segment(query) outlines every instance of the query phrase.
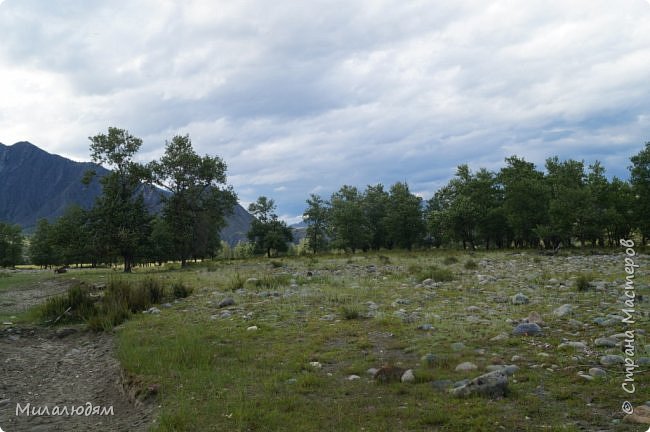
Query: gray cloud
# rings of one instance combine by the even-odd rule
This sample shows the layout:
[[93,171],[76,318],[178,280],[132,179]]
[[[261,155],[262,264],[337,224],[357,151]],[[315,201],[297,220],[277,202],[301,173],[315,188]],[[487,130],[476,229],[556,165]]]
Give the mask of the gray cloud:
[[229,177],[244,202],[264,193],[275,198],[281,213],[291,218],[301,213],[308,194],[314,190],[326,196],[345,183],[359,185],[408,181],[413,189],[427,198],[453,175],[457,164],[498,169],[507,155],[518,154],[542,166],[547,156],[602,161],[610,174],[625,177],[629,156],[639,150],[647,138],[650,115],[647,78],[650,61],[650,5],[640,0],[614,4],[604,1],[549,2],[465,1],[442,5],[421,1],[358,1],[266,2],[258,0],[215,3],[207,1],[60,1],[52,2],[8,0],[0,4],[0,95],[0,142],[29,140],[49,151],[87,160],[88,137],[112,125],[123,127],[144,139],[143,160],[159,157],[165,141],[177,133],[189,133],[199,153],[220,154],[229,165]]

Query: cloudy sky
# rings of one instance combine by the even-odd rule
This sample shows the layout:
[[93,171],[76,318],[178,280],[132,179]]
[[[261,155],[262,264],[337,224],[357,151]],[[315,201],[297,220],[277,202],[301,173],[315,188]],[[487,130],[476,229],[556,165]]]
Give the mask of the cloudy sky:
[[407,180],[412,190],[427,199],[450,178],[459,163],[499,170],[505,157],[516,154],[541,166],[549,155],[603,162],[609,174],[626,178],[630,155],[637,153],[650,138],[650,4],[643,0],[410,1],[396,0],[282,0],[178,1],[0,0],[0,142],[7,144],[27,140],[48,151],[79,160],[89,160],[88,137],[116,125],[145,140],[141,156],[144,162],[161,156],[165,141],[177,134],[189,134],[198,153],[222,156],[227,163],[229,179],[244,205],[262,194],[276,199],[279,213],[293,223],[302,212],[309,192],[328,196],[345,183],[358,186]]

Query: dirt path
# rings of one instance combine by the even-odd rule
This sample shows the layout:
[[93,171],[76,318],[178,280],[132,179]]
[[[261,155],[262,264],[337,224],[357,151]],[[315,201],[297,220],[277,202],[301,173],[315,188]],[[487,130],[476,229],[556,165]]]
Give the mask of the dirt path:
[[[40,327],[22,327],[2,325],[0,329],[0,429],[6,432],[35,431],[145,431],[152,422],[154,417],[152,404],[134,404],[127,397],[122,386],[120,366],[114,355],[115,347],[112,335],[85,331],[82,326],[55,329]],[[64,407],[70,412],[73,407],[88,407],[89,403],[100,411],[112,409],[113,415],[90,415],[65,415]],[[20,290],[21,300],[29,291],[40,299],[49,296],[50,290],[45,292],[40,285],[31,290]],[[50,415],[31,415],[33,410],[49,408]],[[39,301],[31,297],[25,301],[32,304]],[[64,415],[52,415],[55,408]],[[25,410],[29,403],[29,416]],[[48,287],[58,291],[60,287]]]

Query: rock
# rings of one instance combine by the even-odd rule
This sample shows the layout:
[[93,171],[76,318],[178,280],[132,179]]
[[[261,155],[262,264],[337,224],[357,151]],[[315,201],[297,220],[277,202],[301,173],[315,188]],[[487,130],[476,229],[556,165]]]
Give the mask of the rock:
[[145,313],[152,314],[160,314],[161,312],[161,310],[155,307],[152,307],[145,311]]
[[583,351],[587,349],[587,345],[585,343],[581,342],[575,342],[571,341],[569,342],[565,342],[559,345],[557,349],[564,349],[569,348],[577,350],[583,350]]
[[224,319],[229,318],[233,315],[232,314],[230,311],[224,311],[220,313],[220,318]]
[[376,375],[374,374],[379,370],[376,368],[369,368],[366,372],[368,375],[372,376]]
[[521,323],[514,328],[512,332],[513,335],[534,336],[542,333],[542,329],[538,324],[534,323]]
[[618,355],[605,355],[600,358],[600,364],[604,366],[610,366],[618,364],[622,364],[626,361],[625,360],[622,356]]
[[164,303],[162,306],[162,307],[167,308],[171,308],[172,306],[172,304],[170,303]]
[[245,330],[250,331],[257,331],[258,329],[258,327],[256,326],[250,326]]
[[463,362],[456,367],[455,370],[461,372],[466,372],[475,370],[478,368],[477,365],[471,362]]
[[634,408],[633,413],[625,417],[624,421],[629,423],[646,424],[650,424],[650,407],[646,405],[642,405]]
[[521,361],[525,359],[522,356],[518,355],[514,355],[511,357],[511,361],[514,362]]
[[466,311],[472,313],[480,312],[481,310],[481,308],[477,306],[470,306],[466,308]]
[[541,326],[544,325],[544,321],[539,313],[535,311],[531,311],[526,319],[527,323],[533,323],[537,324]]
[[528,297],[522,293],[518,293],[511,297],[511,303],[515,305],[519,305],[528,304],[530,301]]
[[594,379],[594,377],[590,375],[587,375],[582,373],[578,373],[577,375],[582,378],[588,381],[593,381]]
[[250,278],[249,278],[245,281],[245,285],[256,285],[258,283],[258,279],[253,277]]
[[456,342],[451,345],[451,349],[454,351],[458,352],[459,351],[465,350],[466,348],[465,344],[461,342]]
[[411,383],[415,381],[415,377],[412,369],[409,369],[405,371],[401,377],[401,382],[404,383]]
[[428,331],[433,330],[433,325],[429,323],[425,323],[427,324],[423,324],[417,327],[418,330]]
[[650,357],[640,357],[639,359],[638,357],[637,364],[640,366],[649,366],[650,364]]
[[588,372],[591,377],[598,378],[604,377],[607,375],[606,371],[600,368],[596,367],[591,367]]
[[562,317],[573,312],[573,306],[570,304],[563,304],[563,305],[557,308],[553,311],[553,314],[558,317]]
[[230,306],[235,305],[235,303],[234,299],[230,298],[226,298],[219,302],[218,307],[221,308],[222,308]]
[[349,381],[359,380],[360,378],[360,376],[352,374],[353,375],[350,375],[345,379]]
[[322,368],[322,364],[320,362],[316,361],[313,361],[309,363],[311,367],[318,369],[320,369]]
[[594,345],[597,347],[613,348],[617,346],[617,342],[618,343],[616,339],[604,337],[605,338],[598,338],[594,341]]
[[496,342],[506,340],[510,337],[509,336],[507,333],[500,333],[500,334],[496,336],[491,338],[490,341]]
[[336,315],[334,314],[329,314],[320,318],[320,320],[327,321],[334,321],[336,319]]
[[434,284],[434,281],[432,279],[428,278],[420,282],[425,286],[430,286]]
[[0,400],[0,408],[6,406],[4,405],[8,405],[10,403],[10,399],[2,399],[4,400]]
[[473,395],[478,395],[490,398],[497,398],[504,397],[507,392],[508,382],[507,375],[502,371],[494,371],[480,376],[474,379],[462,386],[450,390],[451,394],[457,397],[467,397]]
[[431,353],[426,353],[428,354],[423,355],[420,359],[421,362],[428,366],[432,366],[439,362],[440,360],[436,355]]

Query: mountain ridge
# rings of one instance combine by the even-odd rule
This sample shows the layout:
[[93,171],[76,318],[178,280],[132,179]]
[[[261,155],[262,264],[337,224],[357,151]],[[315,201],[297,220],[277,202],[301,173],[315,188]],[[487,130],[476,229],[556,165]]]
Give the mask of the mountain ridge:
[[[50,153],[27,141],[21,141],[11,145],[0,144],[0,221],[19,225],[27,232],[34,230],[38,219],[45,218],[51,221],[61,216],[70,205],[76,204],[86,209],[90,208],[101,193],[101,185],[98,179],[110,171],[100,165],[90,162],[77,162],[56,154]],[[226,218],[228,224],[221,232],[221,238],[232,245],[245,239],[253,217],[241,205],[236,204],[232,214]],[[156,212],[160,207],[160,195],[165,194],[161,189],[144,186],[144,192],[146,206]],[[98,173],[87,186],[81,182],[85,172],[92,169]]]

